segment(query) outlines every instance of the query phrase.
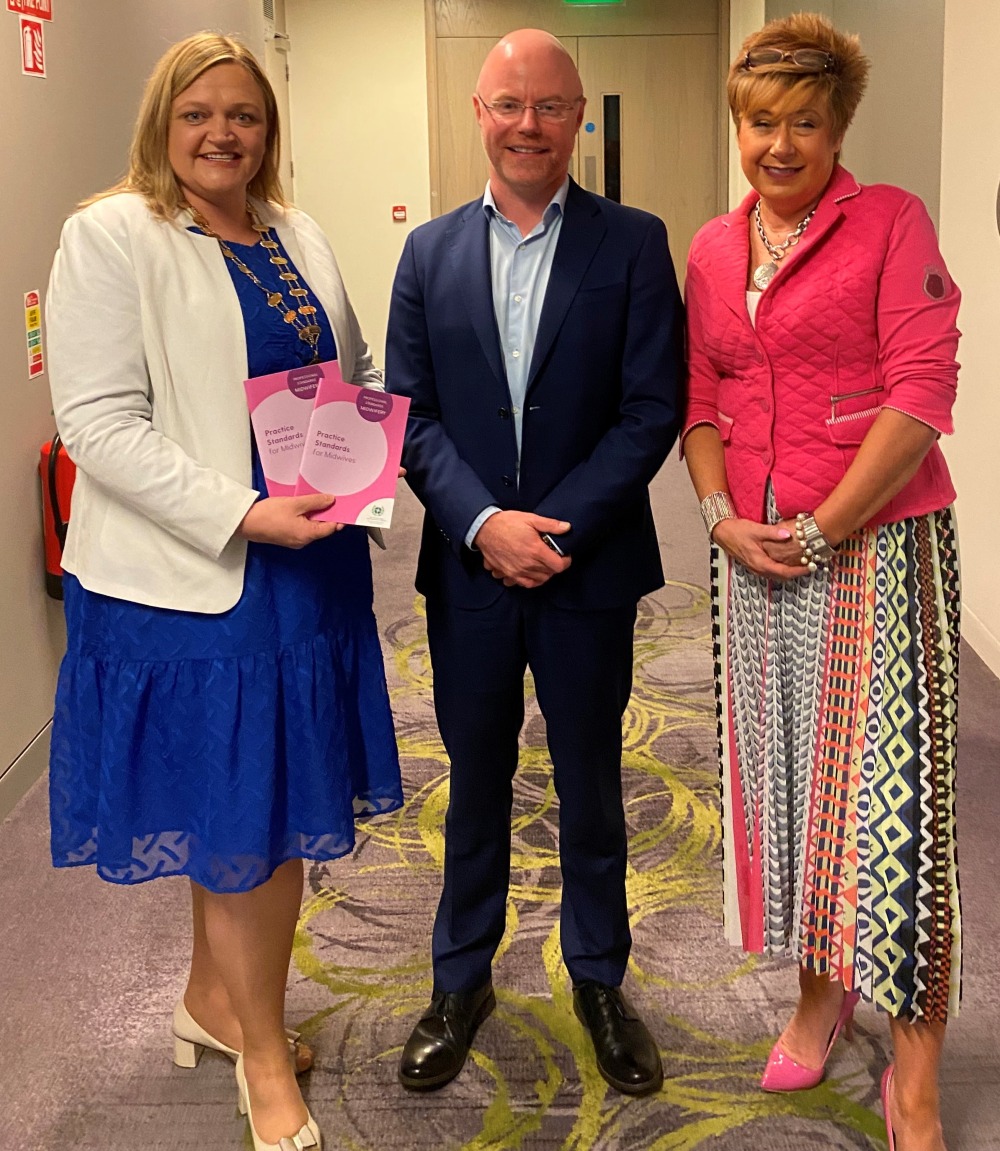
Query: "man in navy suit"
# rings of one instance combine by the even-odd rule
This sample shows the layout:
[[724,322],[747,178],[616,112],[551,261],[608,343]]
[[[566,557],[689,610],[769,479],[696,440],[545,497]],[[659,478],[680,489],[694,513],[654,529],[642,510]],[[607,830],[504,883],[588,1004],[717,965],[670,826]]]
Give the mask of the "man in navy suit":
[[658,1048],[620,991],[631,946],[625,888],[627,842],[621,790],[621,721],[631,690],[633,633],[638,599],[664,584],[647,487],[673,445],[682,411],[682,308],[662,221],[581,190],[566,174],[586,102],[573,60],[554,36],[527,28],[504,37],[486,57],[473,102],[490,168],[486,195],[415,230],[407,240],[393,287],[386,356],[388,388],[412,399],[404,457],[409,483],[426,510],[416,584],[425,597],[436,715],[451,765],[443,891],[433,930],[434,990],[431,1005],[405,1044],[398,1073],[404,1087],[438,1088],[460,1072],[477,1028],[495,1006],[491,962],[503,935],[509,878],[512,787],[524,714],[524,672],[530,666],[543,716],[560,807],[561,947],[573,985],[575,1011],[593,1039],[600,1072],[619,1091],[643,1095],[663,1083]]

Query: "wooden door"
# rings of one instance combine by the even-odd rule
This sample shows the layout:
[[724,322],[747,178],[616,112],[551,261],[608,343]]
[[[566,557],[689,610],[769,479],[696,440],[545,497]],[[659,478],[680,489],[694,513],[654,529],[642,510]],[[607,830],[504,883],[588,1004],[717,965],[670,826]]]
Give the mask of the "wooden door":
[[694,232],[718,211],[718,43],[715,35],[580,37],[578,64],[588,101],[578,145],[582,186],[653,213],[665,220],[679,279]]

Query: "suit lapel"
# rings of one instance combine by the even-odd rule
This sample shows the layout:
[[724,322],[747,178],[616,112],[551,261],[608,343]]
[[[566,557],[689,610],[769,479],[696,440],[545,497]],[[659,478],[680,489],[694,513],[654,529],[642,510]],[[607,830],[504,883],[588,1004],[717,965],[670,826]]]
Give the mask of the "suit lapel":
[[722,222],[725,229],[723,241],[712,254],[711,268],[707,269],[713,280],[716,289],[728,307],[739,316],[749,322],[746,297],[746,281],[749,256],[749,220],[745,206],[756,201],[756,196],[752,195],[736,209],[723,217]]
[[506,373],[503,365],[493,303],[488,221],[480,200],[472,203],[456,225],[447,234],[450,255],[459,285],[463,301],[488,363],[500,383],[506,388]]
[[529,390],[546,360],[568,310],[579,289],[581,282],[606,231],[606,224],[598,202],[570,181],[564,216],[545,295],[528,378]]

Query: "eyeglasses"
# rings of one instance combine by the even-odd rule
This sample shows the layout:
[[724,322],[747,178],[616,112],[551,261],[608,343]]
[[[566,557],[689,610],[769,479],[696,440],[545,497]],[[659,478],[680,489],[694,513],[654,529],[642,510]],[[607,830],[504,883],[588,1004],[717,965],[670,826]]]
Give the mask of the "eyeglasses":
[[551,101],[534,104],[527,104],[512,100],[499,100],[493,103],[489,103],[476,93],[480,102],[497,121],[514,122],[520,120],[526,111],[533,110],[540,120],[556,122],[565,121],[576,106],[584,97],[577,97],[570,103]]
[[761,48],[747,52],[741,66],[747,70],[762,66],[780,64],[788,61],[807,72],[831,72],[835,70],[837,62],[833,54],[816,49],[800,49],[788,52],[777,48]]

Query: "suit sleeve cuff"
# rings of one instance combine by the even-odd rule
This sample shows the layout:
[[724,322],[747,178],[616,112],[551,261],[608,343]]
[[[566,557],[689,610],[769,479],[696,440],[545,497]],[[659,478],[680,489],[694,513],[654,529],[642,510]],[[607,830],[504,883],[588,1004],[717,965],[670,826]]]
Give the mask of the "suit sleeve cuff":
[[473,522],[465,536],[465,545],[471,550],[475,550],[473,547],[473,542],[480,529],[487,519],[501,510],[500,508],[492,505],[480,512]]

